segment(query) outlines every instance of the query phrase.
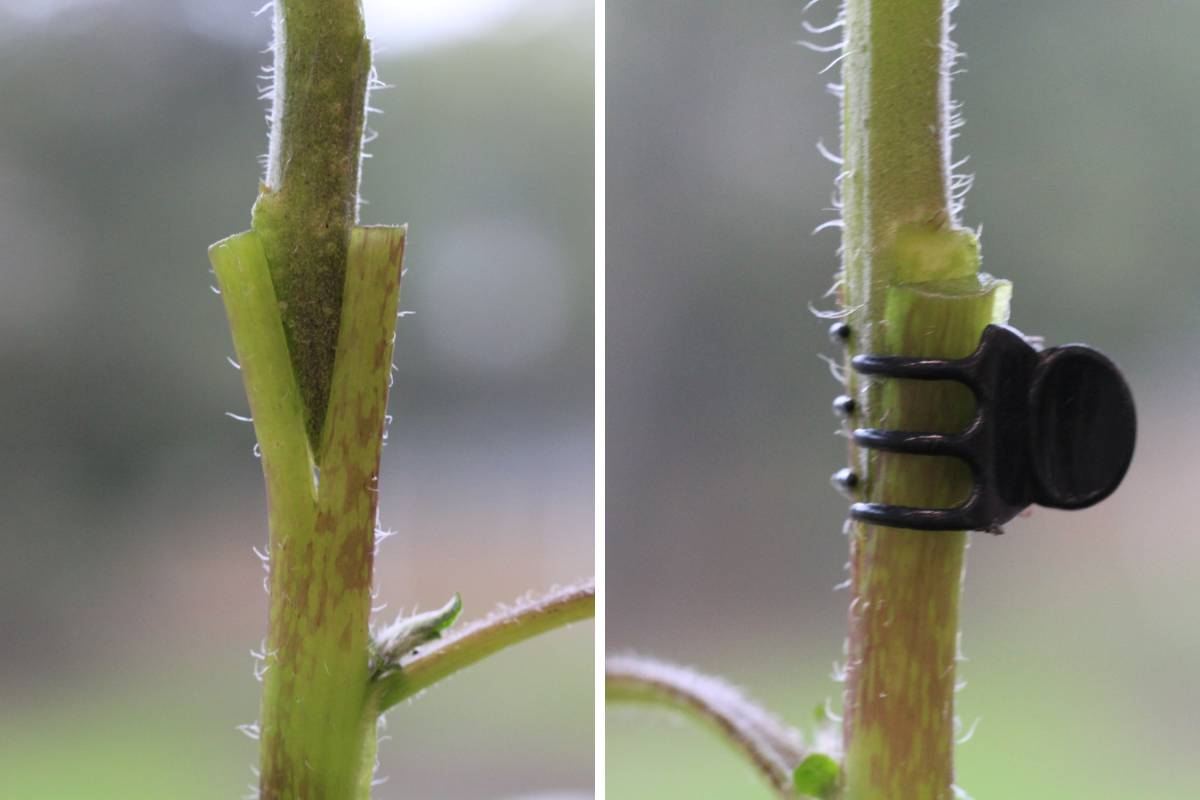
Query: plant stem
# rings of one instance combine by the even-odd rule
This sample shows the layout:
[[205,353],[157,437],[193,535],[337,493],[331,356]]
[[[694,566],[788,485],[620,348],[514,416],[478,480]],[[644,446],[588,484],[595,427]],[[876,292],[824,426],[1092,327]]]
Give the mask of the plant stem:
[[[979,261],[976,237],[957,225],[949,159],[949,74],[954,51],[948,37],[950,0],[847,0],[844,12],[846,34],[842,188],[844,208],[842,300],[852,332],[847,359],[860,352],[957,357],[972,353],[984,326],[1007,318],[1009,285],[977,273]],[[953,796],[954,693],[959,601],[965,542],[965,533],[925,533],[855,524],[850,532],[852,578],[845,694],[843,796],[847,800],[940,800]],[[973,399],[964,387],[896,381],[862,381],[849,371],[849,392],[857,399],[855,426],[940,431],[960,431],[973,414]],[[972,478],[963,464],[949,459],[888,455],[851,447],[850,460],[867,500],[926,506],[952,506],[968,494]]]
[[315,452],[319,449],[332,375],[351,227],[356,223],[365,101],[371,70],[371,48],[365,36],[360,0],[275,0],[274,90],[267,172],[253,211],[253,228],[261,236],[282,314],[293,365],[304,402],[307,435]]
[[[425,647],[458,615],[459,598],[435,613],[399,621],[384,643],[372,643],[369,630],[379,471],[406,228],[356,226],[357,196],[365,101],[371,78],[371,48],[364,36],[360,0],[275,0],[274,100],[267,174],[254,208],[252,230],[213,244],[209,254],[224,300],[261,450],[269,507],[269,625],[259,674],[263,681],[259,794],[261,800],[369,800],[377,745],[377,718],[391,705],[498,650],[542,632],[594,614],[594,585],[579,586],[524,605]],[[420,645],[423,657],[397,664],[398,651]]]
[[403,228],[353,228],[324,444],[315,477],[300,406],[301,395],[289,366],[287,344],[264,248],[253,230],[218,243],[209,251],[225,303],[261,449],[269,502],[270,614],[264,666],[261,729],[260,797],[264,800],[342,799],[356,798],[366,753],[373,752],[377,711],[369,695],[368,636],[380,452],[405,233]]
[[695,719],[717,731],[758,770],[780,798],[793,798],[792,772],[805,756],[800,735],[724,681],[686,668],[647,658],[626,656],[609,658],[606,663],[606,702],[647,704],[666,708]]
[[380,713],[404,700],[412,697],[441,680],[478,662],[488,656],[538,635],[595,616],[595,585],[592,579],[584,583],[559,589],[537,599],[525,601],[478,621],[451,631],[429,645],[416,651],[393,670],[379,675],[375,682],[375,693]]

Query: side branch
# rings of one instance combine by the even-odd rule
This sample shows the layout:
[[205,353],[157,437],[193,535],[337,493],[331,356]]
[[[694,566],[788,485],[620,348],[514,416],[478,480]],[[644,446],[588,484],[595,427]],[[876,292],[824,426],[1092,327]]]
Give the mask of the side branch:
[[718,678],[702,674],[687,668],[647,658],[624,656],[608,658],[606,665],[606,701],[636,703],[661,706],[694,718],[714,728],[734,747],[745,755],[781,798],[795,798],[791,780],[794,769],[804,760],[805,752],[800,734],[744,695],[739,689]]
[[449,632],[423,649],[417,649],[406,659],[402,659],[396,668],[377,675],[375,683],[381,713],[451,675],[497,652],[536,636],[594,616],[595,610],[595,583],[593,578],[582,583],[555,590],[541,597],[501,609],[485,618]]

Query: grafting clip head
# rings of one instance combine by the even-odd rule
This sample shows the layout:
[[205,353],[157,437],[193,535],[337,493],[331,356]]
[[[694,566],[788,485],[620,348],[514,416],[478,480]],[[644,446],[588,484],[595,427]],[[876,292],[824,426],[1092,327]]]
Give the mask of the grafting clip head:
[[[1080,509],[1102,501],[1116,489],[1130,465],[1136,434],[1136,414],[1130,390],[1117,366],[1097,350],[1079,343],[1037,351],[1015,328],[989,324],[973,354],[961,359],[860,355],[851,360],[852,369],[863,375],[897,379],[956,381],[972,389],[977,403],[976,417],[963,432],[948,434],[865,428],[854,429],[852,439],[861,447],[902,454],[957,457],[969,464],[975,483],[968,498],[955,508],[924,508],[865,502],[852,503],[851,517],[878,525],[919,530],[976,530],[1000,533],[1001,527],[1032,503],[1059,509]],[[846,417],[852,416],[856,407],[850,398],[839,398],[834,409]],[[849,478],[838,481],[844,488]]]

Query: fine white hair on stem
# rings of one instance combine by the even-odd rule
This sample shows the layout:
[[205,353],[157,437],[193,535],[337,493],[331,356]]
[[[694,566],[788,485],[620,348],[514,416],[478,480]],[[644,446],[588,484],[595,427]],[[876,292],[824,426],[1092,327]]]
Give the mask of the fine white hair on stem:
[[969,190],[973,184],[975,176],[974,173],[964,173],[951,176],[950,184],[952,196],[956,199],[963,197]]
[[259,783],[261,776],[260,770],[255,766],[251,765],[250,770],[256,781],[252,784],[247,784],[248,793],[242,796],[243,800],[261,800],[261,796],[259,788]]
[[285,94],[285,41],[286,35],[282,3],[269,2],[256,12],[256,16],[263,13],[270,8],[274,9],[272,35],[272,41],[267,51],[273,53],[273,64],[264,68],[264,75],[271,75],[272,81],[270,92],[260,92],[260,99],[269,100],[271,104],[267,119],[269,129],[268,150],[264,175],[264,182],[269,189],[278,190],[281,178],[281,159],[283,110]]
[[843,722],[843,717],[833,710],[832,699],[827,696],[824,702],[824,713],[826,720],[839,724]]
[[809,312],[819,319],[828,320],[837,320],[844,319],[852,315],[858,308],[852,309],[847,308],[826,310],[818,309],[810,302],[808,305]]
[[822,53],[839,52],[843,50],[844,46],[844,42],[839,40],[838,42],[827,45],[821,45],[805,40],[798,40],[797,44],[815,52]]
[[951,224],[957,226],[961,224],[961,217],[965,207],[965,199],[974,181],[974,175],[958,175],[957,170],[968,160],[952,161],[952,146],[965,122],[962,111],[962,102],[952,100],[951,87],[953,78],[966,70],[958,64],[966,59],[966,54],[951,37],[956,25],[952,22],[952,14],[959,4],[958,0],[946,0],[942,17],[942,31],[939,45],[941,54],[939,91],[945,112],[944,127],[942,132],[947,181],[947,203]]
[[252,550],[257,558],[259,559],[261,565],[265,572],[270,573],[270,557],[268,553],[261,550],[256,546],[252,546]]
[[394,88],[393,84],[386,83],[379,77],[376,65],[378,60],[379,50],[371,42],[371,65],[368,74],[364,100],[363,129],[359,150],[360,166],[358,173],[358,184],[356,188],[356,204],[355,215],[356,221],[363,206],[369,205],[369,201],[364,198],[362,190],[362,181],[363,175],[362,162],[372,157],[365,147],[379,138],[379,133],[367,124],[371,113],[383,115],[383,111],[371,105],[372,96],[374,92],[383,91]]
[[380,527],[376,527],[374,532],[375,536],[374,545],[376,549],[375,553],[378,553],[378,548],[387,540],[399,533],[393,529],[387,529]]
[[823,354],[818,354],[818,358],[827,363],[831,376],[841,385],[845,385],[847,381],[846,371],[844,365],[832,358]]
[[960,787],[952,783],[951,788],[955,800],[972,800],[971,796],[964,790]]
[[818,72],[818,74],[824,74],[842,62],[847,56],[849,52],[843,52]]
[[256,741],[259,740],[261,732],[260,728],[257,722],[235,726],[237,730],[245,735],[249,738]]
[[842,219],[838,218],[827,221],[815,227],[812,232],[814,235],[824,230],[833,228],[840,229],[844,227],[844,223]]
[[806,20],[802,20],[801,24],[805,31],[814,35],[818,35],[832,31],[838,28],[843,27],[845,23],[843,14],[839,12],[839,14],[832,23],[824,26],[816,26]]
[[843,211],[844,205],[841,194],[840,188],[835,183],[835,185],[831,192],[830,205],[825,210],[840,214]]
[[820,155],[833,164],[840,166],[844,164],[843,158],[830,150],[824,143],[822,139],[817,140],[816,147]]
[[[979,717],[972,724],[969,728],[956,739],[956,745],[961,745],[970,742],[983,718]],[[961,720],[955,718],[956,728],[961,729]]]

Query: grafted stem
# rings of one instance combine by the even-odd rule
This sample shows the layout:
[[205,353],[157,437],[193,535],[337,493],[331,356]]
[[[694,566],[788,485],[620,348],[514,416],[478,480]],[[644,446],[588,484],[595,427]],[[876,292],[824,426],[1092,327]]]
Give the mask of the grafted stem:
[[225,303],[262,454],[269,504],[270,614],[262,674],[260,797],[264,800],[350,800],[363,784],[364,751],[373,751],[377,711],[369,701],[368,633],[380,454],[404,240],[404,228],[354,228],[352,239],[322,458],[312,461],[303,422],[301,395],[290,367],[286,339],[268,266],[258,234],[253,230],[218,243],[209,251]]
[[370,800],[378,716],[390,706],[454,672],[519,641],[594,614],[594,585],[579,585],[521,605],[427,645],[452,623],[460,607],[458,597],[435,613],[399,621],[380,644],[371,642],[369,629],[378,501],[378,480],[406,228],[357,226],[359,166],[366,98],[371,78],[371,58],[359,0],[275,0],[275,64],[269,164],[252,216],[252,229],[211,246],[210,257],[224,301],[260,446],[269,506],[269,624],[259,673],[263,681],[259,794],[260,800]]
[[[972,352],[986,323],[1007,320],[1009,285],[978,273],[978,247],[974,235],[958,226],[951,192],[949,74],[955,51],[948,37],[952,0],[846,0],[845,27],[843,151],[844,253],[841,300],[852,331],[847,357],[864,353],[959,357]],[[852,577],[845,692],[843,793],[846,800],[946,800],[953,796],[954,693],[960,592],[965,539],[963,532],[925,533],[855,523],[850,534]],[[963,387],[859,379],[849,372],[849,392],[857,399],[854,425],[929,431],[960,431],[972,414],[973,400]],[[933,507],[951,506],[967,495],[971,479],[963,464],[952,460],[883,454],[851,447],[849,458],[867,500]]]

